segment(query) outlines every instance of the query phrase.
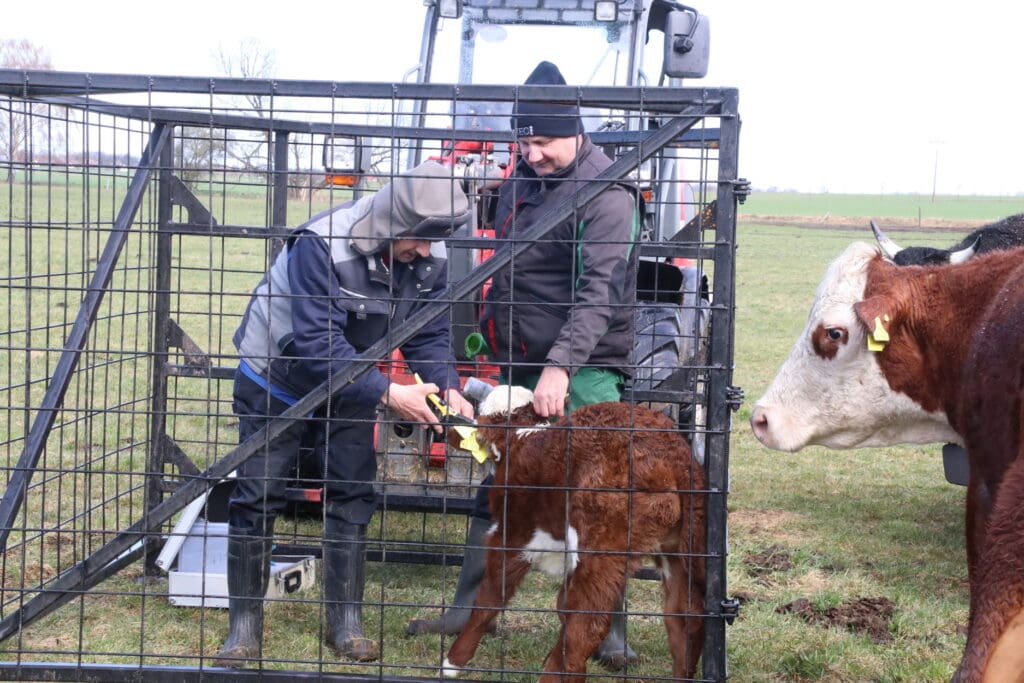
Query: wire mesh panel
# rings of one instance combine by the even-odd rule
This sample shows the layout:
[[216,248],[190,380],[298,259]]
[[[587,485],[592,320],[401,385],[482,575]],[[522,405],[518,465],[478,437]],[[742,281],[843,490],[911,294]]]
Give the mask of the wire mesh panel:
[[[469,678],[524,680],[591,654],[595,634],[617,620],[641,658],[614,674],[591,662],[590,675],[705,680],[725,679],[725,506],[732,357],[735,203],[744,186],[736,177],[738,117],[732,90],[394,85],[152,78],[0,70],[0,227],[3,231],[0,341],[0,436],[5,487],[0,509],[3,585],[0,601],[0,666],[4,678],[111,679],[142,669],[149,678],[435,677],[465,669]],[[534,382],[550,362],[541,351],[518,347],[489,320],[530,338],[555,339],[575,316],[591,316],[600,336],[621,319],[628,350],[615,403],[576,409],[557,423],[521,404],[485,397],[495,384]],[[524,102],[569,101],[607,118],[569,151],[607,154],[609,164],[517,182],[525,170],[510,130],[485,128],[470,113],[479,104],[509,112]],[[391,214],[397,183],[433,159],[469,218],[441,243],[399,230],[370,245],[353,225],[376,209]],[[469,664],[450,636],[415,632],[458,600],[461,563],[482,559],[480,599],[507,605]],[[232,663],[217,653],[229,635],[230,581],[240,550],[268,563],[255,600],[263,620],[258,652]],[[344,329],[326,324],[328,354],[311,358],[303,341],[276,335],[264,355],[238,350],[261,300],[272,314],[347,322]],[[409,386],[450,372],[478,420],[462,420],[435,401],[431,420],[414,419],[399,398]],[[626,237],[613,240],[585,230],[614,192],[630,207]],[[338,613],[360,605],[367,657],[339,655]],[[379,297],[346,290],[341,253],[383,288]],[[624,254],[603,300],[588,272],[605,253]],[[279,504],[247,528],[237,513],[243,500],[271,491]],[[571,283],[568,299],[531,297],[518,284],[559,277]],[[703,652],[701,670],[671,663],[687,632]],[[328,297],[303,297],[302,282],[322,276],[339,287]],[[403,272],[443,264],[442,276],[417,270],[432,295],[419,294]],[[560,190],[530,214],[532,182]],[[596,364],[570,357],[564,375],[584,377]],[[260,404],[247,405],[243,382],[262,388]],[[553,572],[532,574],[510,595],[531,564]],[[442,357],[423,351],[443,339]],[[362,593],[336,588],[356,580]]]

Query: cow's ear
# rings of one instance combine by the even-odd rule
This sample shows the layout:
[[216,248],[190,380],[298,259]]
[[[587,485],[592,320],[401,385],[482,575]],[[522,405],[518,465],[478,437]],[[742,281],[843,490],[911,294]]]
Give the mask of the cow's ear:
[[891,312],[887,309],[891,308],[889,300],[881,296],[874,296],[867,299],[854,303],[854,311],[860,320],[868,330],[874,329],[874,319],[877,317],[881,318],[887,315],[891,318]]
[[885,296],[874,296],[854,304],[854,311],[866,329],[868,336],[868,349],[876,351],[882,350],[894,331],[896,319],[896,314],[894,302]]

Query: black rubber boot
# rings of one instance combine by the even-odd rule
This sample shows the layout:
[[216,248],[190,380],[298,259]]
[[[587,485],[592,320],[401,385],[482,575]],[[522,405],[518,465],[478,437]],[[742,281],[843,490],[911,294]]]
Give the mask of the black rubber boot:
[[[412,619],[406,628],[409,635],[424,633],[454,635],[458,633],[469,618],[475,599],[477,590],[485,571],[486,549],[486,534],[492,523],[488,520],[475,516],[471,518],[464,552],[463,561],[457,582],[455,595],[451,603],[438,619]],[[489,630],[493,631],[496,622],[492,622]]]
[[328,516],[325,522],[323,558],[323,581],[327,626],[325,637],[327,644],[340,656],[357,661],[373,661],[379,659],[380,651],[378,643],[365,637],[362,628],[362,607],[365,578],[365,554],[366,526],[352,524]]
[[595,660],[608,669],[616,671],[624,669],[628,665],[633,665],[637,663],[639,658],[637,654],[626,642],[626,628],[625,597],[621,596],[618,606],[618,611],[612,614],[609,632],[593,656]]
[[229,635],[214,660],[219,666],[234,667],[244,667],[249,660],[259,659],[262,645],[263,627],[263,603],[268,583],[272,543],[273,520],[264,518],[260,523],[244,527],[229,525],[229,535],[227,545],[227,579],[229,595]]

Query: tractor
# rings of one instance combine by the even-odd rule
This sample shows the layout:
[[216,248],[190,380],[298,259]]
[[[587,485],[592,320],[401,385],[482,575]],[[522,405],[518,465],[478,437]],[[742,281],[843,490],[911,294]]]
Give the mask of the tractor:
[[[520,83],[539,53],[561,67],[571,85],[675,87],[707,73],[710,22],[694,9],[670,0],[424,0],[425,14],[418,61],[405,73],[403,81],[419,83]],[[641,253],[636,314],[637,344],[634,359],[636,373],[626,398],[662,408],[690,432],[696,454],[703,459],[701,376],[710,315],[708,279],[698,263],[684,256],[654,257]],[[714,130],[691,131],[690,141],[668,147],[639,167],[632,178],[642,209],[642,242],[698,245],[706,232],[714,230],[714,207],[702,182],[703,170],[687,171],[688,166],[703,164],[703,151],[715,146]],[[404,422],[384,410],[377,428],[378,479],[388,495],[414,501],[439,496],[463,498],[484,474],[468,454],[448,447],[443,438]],[[516,144],[476,140],[425,141],[408,139],[397,155],[397,166],[411,168],[429,157],[450,165],[474,204],[473,220],[449,242],[462,247],[494,237],[492,221],[497,189],[515,165]],[[417,100],[399,116],[402,124],[416,129],[446,119],[451,130],[508,131],[511,102],[507,95],[501,102],[455,101],[445,110],[432,110],[427,101]],[[373,150],[387,147],[365,140],[331,135],[323,144],[325,183],[351,187],[355,197],[364,190],[363,179],[373,175]],[[481,297],[452,305],[453,342],[462,375],[492,384],[498,381],[498,368],[488,363],[475,334]],[[630,117],[621,111],[586,108],[581,113],[586,131],[614,160],[623,141],[659,126],[658,116]],[[450,278],[456,282],[491,254],[487,247],[450,249]],[[396,350],[388,363],[395,381],[413,381]],[[673,399],[681,389],[689,398]]]

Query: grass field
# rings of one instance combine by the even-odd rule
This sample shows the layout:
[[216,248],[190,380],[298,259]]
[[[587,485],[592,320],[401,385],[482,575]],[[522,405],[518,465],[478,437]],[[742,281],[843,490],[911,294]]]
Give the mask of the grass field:
[[[911,196],[753,194],[740,209],[738,235],[735,383],[745,389],[746,401],[734,418],[731,451],[729,592],[743,600],[739,619],[728,630],[730,680],[742,682],[807,681],[947,681],[960,657],[968,611],[963,544],[963,489],[944,482],[939,445],[833,452],[815,448],[796,454],[781,454],[760,447],[746,426],[750,411],[801,330],[815,288],[828,263],[852,240],[869,238],[868,217],[900,226],[889,231],[900,244],[951,244],[957,240],[949,231],[908,230],[919,224],[972,225],[1024,210],[1024,200]],[[85,661],[137,662],[142,653],[147,663],[196,665],[198,655],[212,656],[226,634],[226,611],[169,607],[164,583],[140,582],[141,569],[134,566],[0,646],[0,659],[75,661],[75,652],[86,652]],[[370,565],[366,600],[387,603],[387,608],[367,607],[367,630],[384,638],[384,663],[405,667],[383,670],[386,675],[433,676],[448,643],[437,637],[406,638],[404,623],[451,596],[456,571],[384,562]],[[269,606],[265,664],[272,668],[378,673],[375,667],[336,666],[319,643],[317,591]],[[520,611],[508,614],[498,638],[486,639],[475,663],[509,671],[504,680],[531,680],[531,676],[514,672],[538,667],[557,630],[557,617],[540,611]],[[644,657],[639,668],[629,673],[647,680],[668,675],[669,656],[657,611],[659,599],[655,581],[630,582],[631,611],[630,638]],[[893,605],[891,617],[870,628],[825,628],[778,608],[804,598],[810,613],[826,613],[862,598]],[[463,536],[461,521],[391,515],[377,517],[374,528],[392,538],[431,538],[457,544]],[[515,604],[547,608],[554,603],[555,582],[534,573],[526,582]],[[46,563],[33,557],[25,561],[8,554],[4,562],[4,583],[19,585],[21,571],[46,574]],[[279,529],[299,540],[318,538],[318,524],[300,521]],[[181,263],[199,273],[215,262],[200,254]],[[256,280],[254,268],[236,268],[230,277]],[[225,264],[248,255],[226,249]],[[834,216],[847,218],[842,229],[829,223]],[[195,283],[199,291],[224,284]],[[218,328],[210,338],[231,334]],[[195,316],[207,313],[196,303]],[[862,224],[863,234],[848,228]]]
[[836,194],[762,193],[754,192],[739,211],[749,216],[798,216],[821,220],[837,217],[862,218],[866,228],[868,218],[885,219],[896,219],[900,224],[911,225],[938,221],[945,225],[954,224],[958,221],[973,222],[992,221],[1024,210],[1024,197],[937,196],[933,199],[930,195],[858,195]]

